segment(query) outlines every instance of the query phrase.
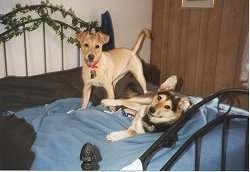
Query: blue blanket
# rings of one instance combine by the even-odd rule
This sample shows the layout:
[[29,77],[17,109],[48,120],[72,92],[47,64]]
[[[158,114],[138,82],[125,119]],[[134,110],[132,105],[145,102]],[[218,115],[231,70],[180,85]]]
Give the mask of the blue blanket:
[[[102,160],[100,163],[100,170],[118,170],[129,164],[142,155],[161,134],[162,133],[147,133],[112,143],[106,140],[106,135],[113,131],[127,129],[131,123],[132,119],[123,115],[120,110],[112,114],[104,112],[105,108],[101,107],[94,107],[90,105],[87,110],[79,110],[80,102],[80,98],[68,98],[58,100],[50,104],[33,108],[25,109],[16,113],[19,118],[25,118],[34,128],[37,133],[36,139],[32,147],[32,150],[36,156],[32,166],[32,170],[81,170],[80,166],[81,162],[79,158],[82,146],[87,142],[97,146],[100,150]],[[178,134],[178,140],[175,147],[161,150],[153,159],[149,165],[148,170],[159,170],[164,163],[168,160],[187,138],[200,128],[205,125],[212,116],[215,117],[217,111],[215,107],[211,105],[211,107],[205,107],[190,120],[183,127]],[[195,151],[191,150],[186,152],[182,159],[175,165],[173,169],[178,170],[192,170],[194,165],[193,155]],[[217,167],[218,157],[214,157],[214,161],[209,162],[205,161],[200,163],[204,166],[204,170],[209,167],[211,171]],[[208,147],[214,147],[214,142],[217,138],[206,141]],[[195,98],[191,101],[199,101],[200,99]],[[206,114],[210,114],[208,119]],[[214,154],[210,156],[218,156]],[[238,135],[236,137],[242,137]],[[211,170],[211,164],[213,168]]]

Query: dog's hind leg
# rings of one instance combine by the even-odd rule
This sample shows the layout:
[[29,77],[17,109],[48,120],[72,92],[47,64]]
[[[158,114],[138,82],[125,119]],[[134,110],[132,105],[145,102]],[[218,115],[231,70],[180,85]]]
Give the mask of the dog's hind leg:
[[134,54],[133,60],[130,61],[129,66],[130,72],[133,74],[135,78],[139,83],[143,90],[144,94],[147,93],[146,81],[143,73],[143,69],[142,64],[139,58],[135,55]]
[[142,71],[138,70],[140,71],[136,70],[138,71],[131,71],[135,78],[139,83],[143,90],[144,94],[148,93],[147,92],[146,81]]

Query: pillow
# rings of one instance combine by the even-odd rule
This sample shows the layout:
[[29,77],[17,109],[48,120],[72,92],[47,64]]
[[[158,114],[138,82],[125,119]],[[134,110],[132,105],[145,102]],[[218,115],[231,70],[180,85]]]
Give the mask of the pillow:
[[81,90],[82,86],[81,75],[81,68],[76,68],[74,69],[35,76],[27,77],[7,77],[0,80],[0,111],[8,110],[12,110],[14,111],[29,106],[42,105],[53,101],[60,98],[73,97],[81,97]]

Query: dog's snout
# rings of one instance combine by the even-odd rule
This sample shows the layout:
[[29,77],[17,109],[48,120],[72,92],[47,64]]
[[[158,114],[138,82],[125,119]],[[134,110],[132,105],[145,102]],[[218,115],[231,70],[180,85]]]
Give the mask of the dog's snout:
[[149,109],[150,112],[153,113],[155,112],[155,108],[151,106]]
[[88,57],[88,59],[91,63],[93,61],[95,56],[93,54],[89,54]]

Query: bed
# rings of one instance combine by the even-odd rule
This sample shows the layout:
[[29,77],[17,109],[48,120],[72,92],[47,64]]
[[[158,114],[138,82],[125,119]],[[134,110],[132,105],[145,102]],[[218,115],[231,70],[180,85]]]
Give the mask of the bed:
[[[0,144],[0,169],[61,170],[81,170],[82,161],[80,156],[81,150],[86,143],[92,143],[99,151],[98,170],[209,170],[249,170],[249,157],[248,104],[244,106],[244,102],[248,102],[249,89],[237,88],[231,88],[220,90],[206,97],[188,96],[193,104],[176,123],[164,132],[158,133],[147,133],[112,143],[108,142],[105,137],[110,132],[128,128],[133,118],[126,115],[122,108],[112,113],[99,104],[101,98],[106,96],[103,90],[95,90],[87,110],[80,110],[82,84],[81,79],[80,54],[79,47],[76,43],[77,54],[74,54],[79,62],[76,68],[64,71],[63,62],[61,71],[50,73],[46,72],[46,54],[44,60],[44,74],[35,76],[28,76],[29,71],[27,57],[25,61],[26,77],[9,76],[7,63],[8,55],[6,44],[15,36],[23,36],[25,57],[27,56],[26,46],[26,32],[34,30],[39,27],[54,27],[62,41],[67,38],[70,43],[75,43],[74,39],[63,34],[66,29],[71,29],[75,32],[84,29],[96,29],[103,30],[94,21],[86,22],[72,14],[72,10],[66,10],[61,7],[52,6],[49,2],[31,6],[22,6],[18,4],[13,11],[0,17],[1,24],[5,26],[5,30],[0,34],[0,39],[3,50],[5,72],[6,76],[0,80]],[[135,84],[130,75],[126,77],[116,89],[116,97],[122,97],[126,85]],[[58,11],[64,16],[72,16],[72,24],[67,24],[61,20],[50,18],[50,11]],[[37,11],[40,16],[36,19],[27,18],[13,22],[17,13],[29,13],[29,11]],[[46,44],[44,40],[42,49],[46,52]],[[149,83],[150,90],[157,87]],[[43,36],[46,36],[43,28]],[[146,79],[150,77],[146,74]]]

